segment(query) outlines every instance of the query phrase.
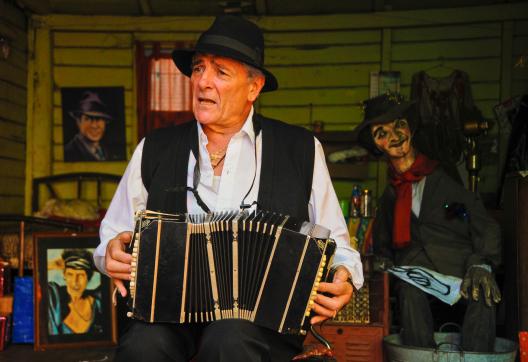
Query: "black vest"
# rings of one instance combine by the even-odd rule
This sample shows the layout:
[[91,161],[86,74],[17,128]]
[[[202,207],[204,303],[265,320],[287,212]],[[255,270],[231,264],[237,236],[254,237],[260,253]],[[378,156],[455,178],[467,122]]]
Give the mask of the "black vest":
[[[259,209],[277,212],[293,216],[301,220],[309,220],[308,207],[312,185],[315,147],[313,135],[305,129],[255,114],[253,121],[256,135],[261,128],[262,134],[262,163],[258,199]],[[198,137],[196,120],[182,125],[156,130],[146,137],[143,150],[141,168],[143,183],[148,192],[147,209],[168,213],[187,213],[187,190],[187,171],[190,154],[198,155]]]

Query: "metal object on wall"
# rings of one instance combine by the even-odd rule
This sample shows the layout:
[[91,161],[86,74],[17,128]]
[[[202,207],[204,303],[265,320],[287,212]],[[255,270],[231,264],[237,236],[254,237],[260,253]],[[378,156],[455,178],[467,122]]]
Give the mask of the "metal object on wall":
[[477,191],[478,181],[478,174],[481,168],[480,153],[478,145],[478,137],[486,133],[489,128],[488,122],[480,120],[475,119],[471,120],[464,121],[464,127],[463,132],[466,139],[466,168],[468,172],[468,186],[470,191],[475,192]]

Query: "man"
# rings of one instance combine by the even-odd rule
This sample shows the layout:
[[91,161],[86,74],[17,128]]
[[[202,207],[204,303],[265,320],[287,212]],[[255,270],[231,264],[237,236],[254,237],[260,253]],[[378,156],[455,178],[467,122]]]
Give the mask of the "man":
[[94,273],[93,257],[90,251],[83,249],[65,249],[61,256],[61,261],[57,264],[63,268],[63,274],[65,285],[62,286],[53,281],[49,282],[48,290],[49,296],[49,308],[48,312],[49,316],[48,327],[50,335],[64,334],[83,334],[87,333],[96,334],[102,333],[102,315],[101,292],[99,288],[87,290],[87,286]]
[[[264,66],[264,42],[262,32],[256,25],[241,17],[224,15],[216,18],[211,27],[200,36],[194,50],[175,50],[172,57],[180,71],[191,78],[195,121],[169,129],[155,131],[139,144],[123,177],[101,227],[101,244],[94,255],[97,267],[112,277],[121,294],[127,295],[122,280],[129,280],[131,257],[122,250],[130,242],[134,211],[145,208],[170,213],[182,212],[199,213],[209,210],[237,210],[243,205],[258,205],[259,209],[274,211],[317,223],[330,229],[338,245],[332,267],[335,271],[333,282],[320,284],[320,293],[315,299],[313,324],[331,318],[351,299],[352,285],[347,282],[350,277],[356,288],[362,287],[363,278],[359,254],[348,246],[349,239],[346,226],[325,163],[321,144],[306,130],[262,117],[254,112],[253,104],[260,93],[277,89],[277,80]],[[244,320],[221,320],[207,325],[182,325],[150,324],[134,321],[121,339],[116,361],[185,361],[196,355],[199,361],[288,361],[302,349],[302,337],[282,335]]]
[[78,132],[71,141],[66,144],[64,148],[64,157],[65,161],[104,161],[108,159],[108,153],[101,141],[105,133],[107,122],[112,121],[112,116],[108,113],[106,105],[102,102],[97,93],[88,91],[84,93],[77,110],[68,113],[75,120],[78,128]]
[[[364,101],[365,113],[363,121],[357,128],[358,141],[374,155],[384,155],[389,163],[390,182],[381,198],[373,230],[375,254],[386,258],[386,262],[400,266],[414,266],[423,267],[445,275],[462,278],[461,295],[466,299],[467,306],[462,329],[462,348],[469,351],[489,351],[493,349],[495,334],[495,303],[500,302],[500,294],[491,271],[498,266],[501,260],[500,234],[498,226],[488,215],[478,195],[469,192],[447,175],[437,162],[429,159],[413,146],[413,138],[417,131],[412,119],[413,102],[405,102],[397,95],[383,95]],[[401,334],[404,344],[420,347],[435,347],[433,336],[433,319],[427,294],[409,283],[398,280],[395,288],[398,292],[402,327]]]

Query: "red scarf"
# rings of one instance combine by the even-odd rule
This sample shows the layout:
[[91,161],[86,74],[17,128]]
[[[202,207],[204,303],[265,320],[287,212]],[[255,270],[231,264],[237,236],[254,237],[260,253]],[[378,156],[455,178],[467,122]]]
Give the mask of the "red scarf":
[[431,160],[422,154],[417,154],[415,161],[408,170],[400,174],[390,165],[390,181],[396,190],[396,199],[394,211],[393,234],[393,246],[396,248],[402,248],[408,246],[411,238],[410,231],[412,199],[412,183],[417,182],[433,172],[437,165],[437,161]]

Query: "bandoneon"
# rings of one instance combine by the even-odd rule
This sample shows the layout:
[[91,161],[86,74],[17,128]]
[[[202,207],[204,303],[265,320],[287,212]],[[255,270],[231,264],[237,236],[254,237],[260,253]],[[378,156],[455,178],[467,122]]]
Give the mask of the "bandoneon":
[[185,214],[165,214],[148,211],[136,212],[136,224],[130,251],[132,255],[132,277],[130,283],[129,316],[147,322],[200,323],[233,318],[245,319],[282,333],[305,334],[319,282],[324,279],[336,246],[327,229],[307,222],[301,223],[288,216],[269,212],[219,212],[199,215]]

